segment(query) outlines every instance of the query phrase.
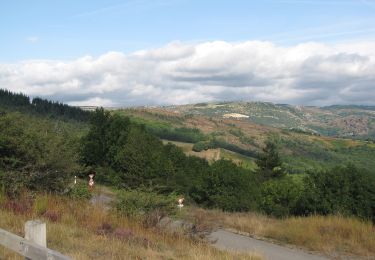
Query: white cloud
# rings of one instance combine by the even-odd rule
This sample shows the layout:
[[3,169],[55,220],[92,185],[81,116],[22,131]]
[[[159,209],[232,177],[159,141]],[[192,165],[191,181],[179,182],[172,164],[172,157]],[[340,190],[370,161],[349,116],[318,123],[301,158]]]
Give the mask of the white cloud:
[[104,99],[99,97],[96,97],[81,101],[76,101],[68,102],[69,105],[76,106],[96,106],[100,107],[100,106],[104,107],[108,107],[115,106],[115,103],[108,99]]
[[289,47],[278,46],[271,42],[253,41],[234,43],[219,41],[191,44],[175,42],[158,49],[144,50],[125,55],[119,52],[110,52],[96,58],[87,56],[72,61],[30,60],[12,64],[0,64],[0,86],[18,92],[50,98],[74,104],[113,106],[113,105],[179,104],[220,100],[260,100],[284,103],[314,105],[345,104],[368,104],[375,105],[375,42],[352,42],[330,45],[310,42]]

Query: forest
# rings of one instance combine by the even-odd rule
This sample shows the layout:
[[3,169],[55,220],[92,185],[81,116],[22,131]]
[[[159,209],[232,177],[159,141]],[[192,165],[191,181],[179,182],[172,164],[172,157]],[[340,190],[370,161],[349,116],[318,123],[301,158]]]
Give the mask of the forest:
[[[341,214],[345,216],[356,216],[363,219],[375,221],[375,173],[352,164],[338,165],[324,169],[308,169],[302,174],[293,174],[284,166],[277,143],[269,137],[256,160],[257,168],[253,170],[245,169],[228,160],[221,159],[211,163],[201,158],[185,155],[182,149],[170,143],[165,144],[143,124],[131,121],[128,117],[108,112],[102,108],[90,113],[58,103],[36,98],[31,101],[27,96],[0,90],[0,188],[8,197],[17,197],[23,190],[55,192],[68,195],[72,193],[71,183],[75,175],[86,179],[88,172],[96,172],[95,180],[99,183],[119,189],[135,192],[147,192],[166,198],[172,194],[183,195],[188,203],[207,208],[243,212],[251,211],[264,213],[275,217]],[[177,133],[194,139],[198,132],[181,128]]]

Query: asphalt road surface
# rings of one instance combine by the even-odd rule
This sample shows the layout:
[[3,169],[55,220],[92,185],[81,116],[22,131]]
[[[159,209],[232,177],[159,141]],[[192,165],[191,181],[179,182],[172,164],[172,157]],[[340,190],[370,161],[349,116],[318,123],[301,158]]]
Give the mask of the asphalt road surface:
[[232,251],[243,252],[255,252],[261,254],[265,259],[270,260],[325,260],[330,259],[325,257],[308,253],[304,251],[281,246],[268,242],[256,239],[246,236],[219,229],[219,230],[212,232],[208,237],[209,241],[213,242],[213,245],[218,248]]

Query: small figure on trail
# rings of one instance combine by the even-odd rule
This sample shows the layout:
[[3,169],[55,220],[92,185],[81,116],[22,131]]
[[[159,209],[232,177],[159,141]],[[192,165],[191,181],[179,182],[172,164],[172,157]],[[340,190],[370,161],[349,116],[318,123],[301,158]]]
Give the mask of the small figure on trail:
[[74,176],[74,184],[77,184],[77,176]]
[[180,198],[179,200],[178,198],[178,205],[177,205],[180,209],[181,211],[181,209],[184,205],[183,206],[184,198]]
[[92,190],[94,186],[94,180],[93,179],[95,175],[94,171],[93,173],[89,174],[89,178],[90,178],[88,183],[90,191],[91,190]]

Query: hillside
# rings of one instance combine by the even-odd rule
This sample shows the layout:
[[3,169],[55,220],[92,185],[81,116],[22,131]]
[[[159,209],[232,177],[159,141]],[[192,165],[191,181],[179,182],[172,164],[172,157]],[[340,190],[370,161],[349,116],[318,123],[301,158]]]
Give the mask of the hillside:
[[[141,108],[123,109],[114,111],[111,113],[130,116],[131,120],[140,124],[144,124],[148,130],[165,140],[178,141],[176,145],[182,147],[185,153],[205,158],[209,160],[224,158],[233,159],[238,163],[250,168],[256,167],[254,161],[264,145],[265,140],[271,138],[277,142],[281,150],[281,154],[285,167],[291,172],[303,172],[308,169],[329,167],[342,164],[353,163],[358,166],[370,169],[374,169],[375,144],[371,141],[331,136],[316,133],[311,130],[298,128],[292,124],[298,121],[291,111],[297,111],[297,107],[293,109],[289,106],[274,105],[266,103],[227,103],[218,105],[206,104],[166,107]],[[266,118],[265,123],[253,122],[250,116],[238,118],[224,117],[224,115],[234,113],[251,115],[243,110],[235,110],[235,106],[245,108],[246,104],[256,110]],[[315,112],[314,117],[318,118],[325,111],[337,117],[344,114],[346,107],[334,108],[305,108]],[[267,113],[271,114],[272,108],[279,108],[278,123],[272,126],[272,117],[266,117]],[[363,117],[362,111],[371,115],[372,110],[358,109],[357,113]],[[192,150],[200,145],[204,148]],[[355,112],[349,116],[356,117]],[[294,127],[284,127],[288,124]],[[344,132],[345,128],[338,131]],[[281,126],[281,119],[284,122]],[[253,116],[252,118],[262,118]],[[218,153],[222,156],[217,157]]]
[[[273,127],[250,122],[238,112],[230,113],[240,119],[176,113],[163,108],[138,108],[107,111],[101,108],[89,113],[61,104],[45,100],[31,102],[27,96],[5,92],[12,100],[8,103],[0,103],[0,227],[22,235],[20,228],[26,219],[39,217],[47,221],[50,227],[50,245],[62,252],[80,259],[116,257],[122,255],[146,258],[200,259],[202,249],[209,252],[208,259],[232,258],[257,259],[256,255],[234,255],[212,249],[203,238],[205,233],[216,227],[232,228],[252,235],[275,239],[282,243],[290,243],[328,254],[354,254],[362,256],[373,256],[373,249],[374,193],[375,175],[373,171],[375,144],[368,141],[322,136],[299,130]],[[101,195],[102,188],[111,193],[113,203],[103,208],[92,207],[87,200],[98,191]],[[163,218],[174,223],[186,223],[190,228],[176,240],[162,224]],[[87,174],[94,174],[99,190],[94,191],[86,186]],[[295,226],[296,221],[301,226],[289,234],[282,228],[284,224]],[[176,200],[185,197],[186,208],[178,210]],[[306,225],[314,227],[304,239],[300,239]],[[261,224],[262,230],[252,230],[254,221]],[[0,248],[0,255],[14,256],[7,251]],[[82,251],[72,244],[87,245]],[[130,244],[130,248],[122,247],[124,242]],[[78,176],[78,184],[74,184],[74,176]],[[331,218],[325,215],[338,215]]]
[[201,115],[209,117],[219,118],[238,117],[242,120],[259,124],[280,128],[295,129],[323,135],[339,137],[349,137],[358,139],[375,138],[375,106],[335,106],[323,107],[301,106],[295,106],[283,104],[274,104],[266,102],[223,102],[221,103],[202,103],[193,105],[171,106],[162,108],[175,113],[185,115]]

